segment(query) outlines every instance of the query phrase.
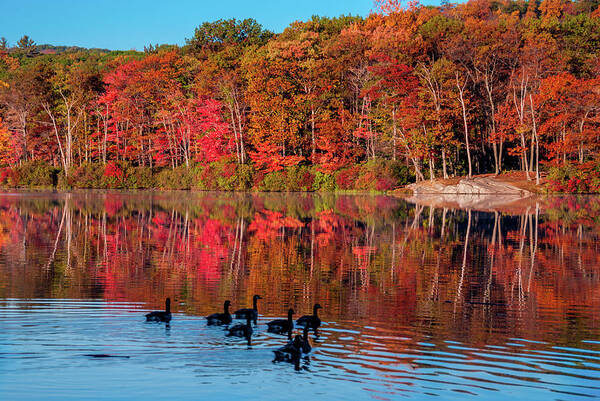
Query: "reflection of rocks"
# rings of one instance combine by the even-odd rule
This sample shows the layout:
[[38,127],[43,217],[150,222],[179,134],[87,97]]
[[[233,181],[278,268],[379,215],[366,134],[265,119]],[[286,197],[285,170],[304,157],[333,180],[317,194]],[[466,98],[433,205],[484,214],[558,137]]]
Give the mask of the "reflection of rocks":
[[404,199],[407,201],[416,204],[438,208],[461,209],[468,209],[482,211],[500,211],[512,214],[518,214],[525,213],[526,210],[535,210],[536,202],[540,199],[536,196],[531,196],[523,197],[519,195],[503,194],[473,194],[469,195],[461,194],[436,194],[427,193],[423,194],[418,194]]
[[461,179],[457,184],[446,184],[426,181],[409,185],[408,188],[413,191],[413,196],[405,200],[412,203],[435,207],[469,209],[484,211],[498,211],[502,210],[518,213],[534,206],[538,198],[528,191],[491,177],[476,177],[471,179]]
[[531,195],[530,192],[490,177],[477,177],[470,179],[462,179],[456,184],[445,185],[439,182],[434,182],[424,181],[407,186],[413,191],[414,195],[427,194],[441,194],[484,195],[495,195],[499,194],[506,195],[516,195],[520,197]]

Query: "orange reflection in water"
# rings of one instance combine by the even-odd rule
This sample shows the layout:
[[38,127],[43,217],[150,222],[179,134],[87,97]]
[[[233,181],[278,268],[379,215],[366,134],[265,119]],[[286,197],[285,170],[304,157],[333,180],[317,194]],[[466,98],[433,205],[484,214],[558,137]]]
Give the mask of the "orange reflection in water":
[[[224,299],[231,299],[235,308],[250,305],[253,293],[264,295],[258,309],[265,316],[282,316],[290,305],[300,314],[310,313],[314,302],[324,305],[323,318],[330,323],[374,327],[379,334],[437,341],[456,340],[476,346],[499,343],[515,337],[565,344],[597,338],[600,332],[600,222],[600,198],[557,198],[541,201],[519,214],[443,209],[415,205],[387,196],[295,194],[142,193],[138,194],[85,192],[70,194],[21,194],[0,196],[0,297],[25,298],[102,298],[109,300],[143,301],[159,308],[167,295],[177,300],[176,311],[202,315],[219,309]],[[404,346],[395,339],[382,340],[380,345],[401,353]]]

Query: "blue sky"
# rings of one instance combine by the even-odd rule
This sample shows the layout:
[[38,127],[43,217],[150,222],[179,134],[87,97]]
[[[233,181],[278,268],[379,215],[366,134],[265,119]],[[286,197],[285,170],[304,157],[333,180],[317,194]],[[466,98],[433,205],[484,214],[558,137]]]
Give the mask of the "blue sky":
[[203,22],[231,18],[254,18],[265,27],[279,33],[292,21],[309,19],[311,15],[334,16],[349,14],[366,16],[373,7],[373,0],[260,0],[256,1],[242,0],[165,0],[161,1],[151,0],[0,0],[0,35],[5,37],[13,46],[23,34],[27,34],[38,44],[70,45],[116,49],[143,49],[144,45],[160,43],[174,43],[183,44],[186,38],[191,37],[195,28]]

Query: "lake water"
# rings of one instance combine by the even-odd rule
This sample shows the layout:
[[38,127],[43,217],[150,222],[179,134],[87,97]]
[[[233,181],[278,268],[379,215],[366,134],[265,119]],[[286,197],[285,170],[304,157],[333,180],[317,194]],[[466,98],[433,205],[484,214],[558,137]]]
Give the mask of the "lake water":
[[[184,193],[105,193],[91,192],[73,193],[0,193],[0,400],[116,400],[201,399],[312,400],[481,399],[574,400],[600,396],[600,198],[550,198],[504,208],[493,213],[416,205],[393,197],[364,195]],[[290,364],[274,364],[272,350],[285,343],[285,338],[267,333],[265,322],[284,315],[290,306],[300,315],[310,313],[315,302],[321,303],[323,324],[311,354],[297,373]],[[258,326],[249,349],[245,341],[225,337],[222,328],[206,326],[205,315],[221,310],[224,300],[230,299],[234,309],[251,305],[252,294],[260,294]],[[144,322],[145,312],[163,307],[165,297],[173,298],[174,317],[170,325]],[[94,358],[89,354],[109,354],[111,358]]]

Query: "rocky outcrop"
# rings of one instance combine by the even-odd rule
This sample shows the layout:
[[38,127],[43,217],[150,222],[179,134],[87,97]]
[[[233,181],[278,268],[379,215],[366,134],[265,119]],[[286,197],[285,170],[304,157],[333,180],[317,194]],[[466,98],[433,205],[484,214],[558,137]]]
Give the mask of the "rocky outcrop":
[[471,179],[465,178],[454,184],[447,184],[437,181],[432,182],[426,181],[412,184],[407,187],[413,191],[413,196],[404,199],[412,203],[433,207],[454,208],[486,211],[517,210],[534,207],[535,209],[536,196],[532,193],[492,177],[475,177]]
[[531,196],[530,192],[498,180],[492,177],[477,177],[469,179],[465,178],[460,180],[457,184],[445,184],[435,181],[425,181],[409,185],[408,188],[412,190],[414,195],[430,195],[434,194],[461,195],[510,195],[522,197]]

